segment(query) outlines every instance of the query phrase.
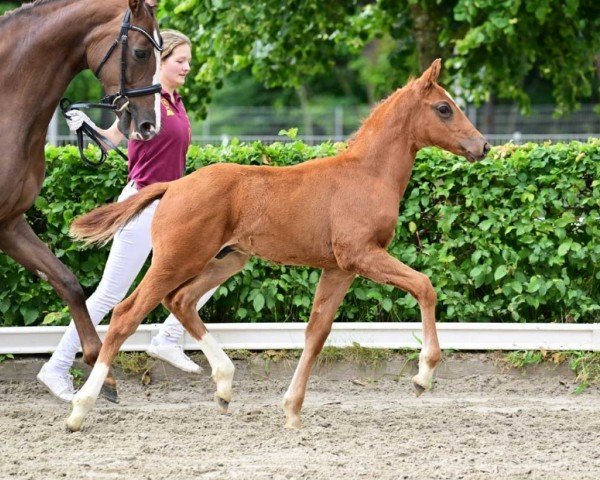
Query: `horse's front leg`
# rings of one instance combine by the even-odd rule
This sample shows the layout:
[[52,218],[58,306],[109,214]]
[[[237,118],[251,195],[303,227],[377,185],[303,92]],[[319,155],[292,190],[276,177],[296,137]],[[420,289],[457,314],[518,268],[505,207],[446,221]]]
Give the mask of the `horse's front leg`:
[[355,277],[353,273],[344,272],[340,270],[324,270],[318,285],[314,299],[310,318],[305,334],[305,346],[290,385],[283,399],[283,406],[286,416],[285,428],[301,428],[300,413],[305,396],[308,379],[315,360],[322,349],[331,329],[334,316],[347,290]]
[[0,224],[0,249],[20,264],[42,279],[49,282],[58,294],[68,306],[80,338],[83,352],[83,358],[86,363],[93,366],[99,354],[102,344],[87,311],[83,290],[72,272],[58,260],[45,244],[38,238],[22,216],[7,223]]
[[352,255],[346,252],[335,253],[340,261],[359,275],[372,280],[378,283],[392,285],[410,293],[419,303],[421,313],[423,333],[423,343],[419,359],[419,373],[412,378],[418,396],[426,389],[431,389],[435,369],[441,357],[435,322],[435,311],[437,295],[428,277],[402,263],[380,247],[360,248],[360,254]]

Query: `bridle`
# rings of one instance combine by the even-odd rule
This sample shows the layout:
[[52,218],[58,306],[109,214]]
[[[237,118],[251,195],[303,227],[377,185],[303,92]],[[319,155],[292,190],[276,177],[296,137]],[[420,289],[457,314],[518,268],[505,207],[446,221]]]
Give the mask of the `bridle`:
[[[133,89],[126,89],[124,83],[125,83],[126,61],[127,57],[126,52],[127,47],[128,31],[133,30],[143,34],[151,43],[156,50],[162,53],[163,47],[163,43],[162,38],[159,34],[159,43],[149,34],[145,30],[130,24],[131,12],[128,8],[125,14],[121,28],[120,34],[113,43],[95,71],[95,75],[99,77],[100,72],[118,45],[121,44],[121,61],[120,84],[119,91],[114,94],[105,96],[100,103],[113,104],[115,110],[120,111],[128,108],[128,98],[132,97],[148,95],[161,92],[161,84],[155,84],[150,86]],[[117,109],[116,102],[121,99],[125,99],[125,103]]]
[[[148,33],[141,28],[131,24],[131,11],[127,9],[124,16],[120,32],[94,72],[98,78],[100,72],[119,44],[121,45],[121,50],[119,92],[107,95],[98,103],[87,102],[73,103],[67,98],[63,98],[59,103],[64,116],[69,110],[96,108],[111,110],[118,112],[125,110],[129,111],[129,98],[160,93],[162,88],[161,84],[157,84],[128,90],[125,86],[125,81],[127,62],[127,43],[129,30],[134,30],[144,35],[160,53],[163,49],[163,42],[160,33],[158,42]],[[104,163],[108,153],[102,144],[108,145],[127,161],[127,156],[109,140],[87,124],[83,123],[76,133],[80,155],[84,163],[93,166],[98,166]],[[83,132],[101,149],[101,159],[96,162],[90,160],[83,154]],[[116,105],[121,99],[125,101],[120,106]]]

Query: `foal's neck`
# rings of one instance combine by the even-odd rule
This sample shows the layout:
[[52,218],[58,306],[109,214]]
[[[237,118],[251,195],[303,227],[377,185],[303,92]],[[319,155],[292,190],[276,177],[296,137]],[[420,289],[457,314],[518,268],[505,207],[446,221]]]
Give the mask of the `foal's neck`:
[[357,133],[355,138],[350,144],[347,154],[358,159],[360,165],[367,169],[370,176],[380,177],[382,182],[391,185],[399,190],[399,199],[403,195],[410,177],[418,149],[413,132],[412,119],[405,89],[397,92],[375,109]]

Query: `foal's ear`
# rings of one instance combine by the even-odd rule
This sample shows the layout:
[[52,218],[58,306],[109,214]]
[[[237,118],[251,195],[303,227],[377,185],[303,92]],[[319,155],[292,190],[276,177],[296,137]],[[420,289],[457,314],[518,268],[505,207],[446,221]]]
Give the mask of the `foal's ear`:
[[439,58],[434,60],[430,67],[421,75],[419,81],[424,89],[428,89],[436,83],[439,76],[441,69],[442,60]]

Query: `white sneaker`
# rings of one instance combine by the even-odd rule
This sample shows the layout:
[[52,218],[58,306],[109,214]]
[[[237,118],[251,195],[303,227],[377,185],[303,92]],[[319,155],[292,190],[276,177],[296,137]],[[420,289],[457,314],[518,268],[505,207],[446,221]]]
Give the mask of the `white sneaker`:
[[51,371],[47,363],[45,363],[38,374],[37,379],[41,384],[45,386],[52,395],[65,402],[71,402],[74,396],[75,392],[73,384],[73,378],[69,373],[62,374],[56,373]]
[[185,372],[194,373],[199,373],[203,370],[199,365],[194,362],[185,354],[181,345],[168,343],[163,344],[159,344],[153,339],[146,352],[151,357],[162,360]]

